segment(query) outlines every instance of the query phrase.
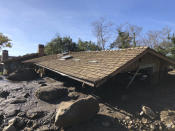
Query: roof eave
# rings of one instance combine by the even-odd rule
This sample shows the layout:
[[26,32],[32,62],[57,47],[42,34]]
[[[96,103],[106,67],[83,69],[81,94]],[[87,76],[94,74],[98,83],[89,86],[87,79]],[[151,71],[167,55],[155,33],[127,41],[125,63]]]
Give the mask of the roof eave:
[[59,74],[63,76],[65,76],[69,78],[73,79],[86,84],[92,87],[95,87],[95,83],[93,82],[87,81],[73,76],[63,73],[58,71],[44,66],[36,63],[32,63],[36,65],[47,69]]

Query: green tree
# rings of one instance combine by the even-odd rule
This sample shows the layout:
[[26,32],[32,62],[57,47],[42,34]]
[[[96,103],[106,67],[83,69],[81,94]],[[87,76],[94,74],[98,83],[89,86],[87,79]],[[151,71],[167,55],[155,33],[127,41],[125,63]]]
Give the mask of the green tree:
[[71,51],[76,51],[78,50],[77,47],[76,43],[72,41],[73,40],[69,37],[63,37],[57,36],[57,37],[51,40],[51,41],[46,44],[45,50],[46,54],[55,54]]
[[0,34],[0,49],[2,49],[4,47],[12,47],[11,40],[6,36],[1,33]]
[[165,40],[162,42],[156,47],[155,46],[155,50],[162,54],[170,57],[174,59],[175,59],[175,38],[174,33],[171,37],[170,34],[168,34],[167,40]]
[[116,39],[113,43],[110,44],[110,48],[127,48],[131,47],[132,37],[131,38],[128,32],[123,32],[120,30],[118,30],[118,35]]
[[175,38],[174,33],[173,36],[169,39],[171,39],[172,47],[170,49],[170,53],[172,58],[175,58]]
[[102,49],[93,42],[91,41],[83,41],[80,39],[79,38],[77,45],[78,43],[77,47],[78,45],[78,50],[81,51],[91,51],[89,50],[93,51],[100,50]]

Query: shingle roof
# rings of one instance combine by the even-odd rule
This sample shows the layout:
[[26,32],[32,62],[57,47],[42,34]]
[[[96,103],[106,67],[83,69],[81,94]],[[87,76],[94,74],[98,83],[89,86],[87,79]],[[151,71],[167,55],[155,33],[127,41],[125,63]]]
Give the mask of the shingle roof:
[[160,57],[160,56],[164,58],[165,60],[169,60],[169,62],[175,64],[175,62],[174,62],[159,54],[147,47],[135,47],[137,48],[132,48],[116,50],[97,51],[77,52],[72,52],[68,53],[73,57],[71,59],[63,60],[61,60],[62,54],[53,55],[45,56],[38,58],[26,61],[24,62],[29,62],[46,68],[61,74],[66,75],[72,78],[86,83],[92,86],[96,86],[99,82],[109,76],[113,76],[115,74],[119,73],[121,69],[125,67],[131,63],[137,58],[141,57],[144,54],[149,51]]

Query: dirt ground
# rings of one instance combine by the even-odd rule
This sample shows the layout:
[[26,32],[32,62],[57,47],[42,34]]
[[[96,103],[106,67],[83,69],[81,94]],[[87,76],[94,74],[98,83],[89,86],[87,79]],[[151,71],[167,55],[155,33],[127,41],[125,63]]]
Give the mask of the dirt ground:
[[[48,103],[40,100],[35,97],[35,90],[40,87],[43,83],[50,85],[55,84],[53,83],[59,84],[59,83],[68,88],[70,92],[76,92],[79,98],[85,97],[89,94],[94,95],[99,100],[100,104],[100,110],[98,114],[91,120],[76,126],[65,129],[63,130],[68,131],[116,131],[139,130],[148,130],[152,129],[153,124],[155,130],[164,130],[164,127],[160,121],[160,112],[164,110],[175,110],[175,71],[169,73],[167,79],[162,80],[158,85],[152,86],[145,84],[141,83],[136,86],[131,86],[129,90],[125,91],[118,89],[117,85],[114,87],[106,87],[105,89],[93,90],[85,88],[81,89],[79,84],[73,81],[66,80],[62,78],[55,80],[51,78],[46,77],[46,78],[34,80],[29,82],[24,81],[14,83],[4,79],[0,80],[0,91],[6,91],[10,93],[6,97],[0,98],[0,112],[3,116],[3,120],[0,120],[1,129],[2,128],[7,125],[9,120],[19,115],[26,123],[25,128],[19,129],[24,131],[27,127],[33,130],[42,130],[42,126],[47,126],[49,130],[54,130],[54,119],[56,110],[59,105],[60,101],[68,101],[71,99],[65,98],[59,100],[54,103]],[[157,115],[157,119],[151,120],[145,116],[145,117],[138,115],[142,111],[141,109],[142,105],[150,107]],[[26,113],[30,114],[35,112],[41,112],[44,114],[36,119],[34,119],[21,115]],[[12,104],[15,99],[19,98],[26,96],[25,101],[20,103]],[[143,122],[146,118],[147,122]]]

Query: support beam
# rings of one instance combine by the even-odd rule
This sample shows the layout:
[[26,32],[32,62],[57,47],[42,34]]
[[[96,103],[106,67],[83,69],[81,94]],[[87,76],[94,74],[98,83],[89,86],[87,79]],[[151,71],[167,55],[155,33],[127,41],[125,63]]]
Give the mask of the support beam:
[[130,85],[131,85],[135,78],[137,74],[140,70],[140,68],[138,68],[134,75],[128,84],[126,88],[127,89],[128,89]]

